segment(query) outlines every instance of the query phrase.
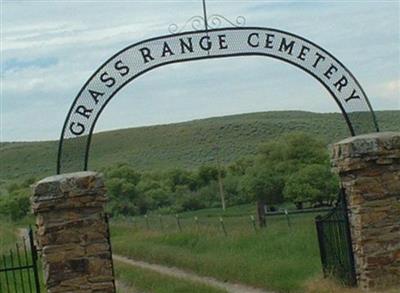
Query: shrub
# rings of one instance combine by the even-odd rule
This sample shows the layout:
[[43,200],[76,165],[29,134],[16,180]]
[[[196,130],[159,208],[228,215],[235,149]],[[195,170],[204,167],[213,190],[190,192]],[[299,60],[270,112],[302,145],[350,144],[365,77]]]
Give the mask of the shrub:
[[25,190],[18,189],[7,195],[0,197],[0,214],[10,218],[12,220],[19,220],[25,217],[30,211],[30,200],[29,191]]

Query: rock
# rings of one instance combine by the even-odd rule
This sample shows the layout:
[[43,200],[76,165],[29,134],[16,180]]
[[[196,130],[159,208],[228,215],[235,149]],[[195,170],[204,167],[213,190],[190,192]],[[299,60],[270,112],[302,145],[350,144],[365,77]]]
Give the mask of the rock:
[[342,184],[346,191],[347,202],[350,213],[349,217],[358,282],[360,287],[367,290],[371,290],[394,286],[400,286],[400,180],[400,132],[387,132],[385,133],[376,133],[348,138],[334,145],[332,153],[332,161],[334,169],[340,176]]
[[45,279],[48,292],[66,292],[89,293],[96,292],[115,293],[114,280],[108,235],[108,228],[105,217],[105,204],[107,200],[103,179],[100,175],[94,172],[78,172],[49,177],[40,181],[34,186],[33,195],[31,199],[33,211],[37,217],[36,221],[37,227],[37,236],[38,244],[42,251],[43,266],[45,271]]

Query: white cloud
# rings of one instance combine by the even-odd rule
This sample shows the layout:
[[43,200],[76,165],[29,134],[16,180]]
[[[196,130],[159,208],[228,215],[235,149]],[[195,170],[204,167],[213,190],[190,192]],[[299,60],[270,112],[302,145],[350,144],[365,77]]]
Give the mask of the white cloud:
[[[42,3],[21,1],[17,3],[7,2],[2,16],[2,64],[8,60],[33,60],[49,57],[58,61],[46,67],[33,66],[2,72],[3,127],[4,139],[19,140],[41,138],[58,138],[61,125],[56,123],[45,124],[49,121],[62,121],[74,97],[90,75],[108,57],[128,45],[148,38],[167,33],[169,23],[183,24],[190,16],[201,14],[201,3],[197,1],[103,1],[94,3],[57,1]],[[118,95],[120,103],[112,102],[100,121],[99,128],[104,129],[135,125],[167,122],[221,114],[278,109],[293,109],[323,111],[337,111],[336,107],[322,88],[311,78],[285,64],[278,65],[269,59],[258,63],[251,58],[244,62],[237,60],[171,66],[147,74]],[[276,2],[252,1],[208,1],[209,14],[220,13],[233,21],[239,14],[247,17],[247,25],[273,27],[293,32],[306,37],[327,49],[349,67],[363,86],[376,109],[387,109],[400,108],[399,100],[399,3],[367,2],[325,2],[301,3],[297,1]],[[169,75],[178,76],[183,82],[172,81]],[[29,125],[23,124],[22,116],[31,119]],[[230,70],[226,70],[221,64],[229,64]]]
[[16,94],[26,95],[27,94],[34,94],[36,90],[40,90],[41,92],[52,91],[56,91],[61,92],[75,85],[82,83],[83,80],[89,76],[91,72],[76,72],[65,66],[60,65],[50,68],[29,68],[12,72],[8,74],[3,80],[3,91],[6,93],[11,92],[15,95]]
[[381,98],[393,102],[393,106],[397,104],[397,108],[400,109],[400,79],[396,80],[392,80],[385,82],[382,83],[377,86],[377,91],[378,89]]
[[400,80],[394,80],[387,82],[384,86],[388,92],[394,94],[398,96],[400,95]]
[[116,40],[121,41],[125,39],[129,39],[132,35],[139,36],[144,36],[144,30],[154,30],[154,25],[136,25],[123,25],[105,28],[91,29],[82,29],[77,30],[70,28],[61,30],[57,29],[50,34],[44,33],[39,33],[26,35],[14,36],[5,36],[2,51],[22,49],[26,50],[40,48],[46,48],[48,49],[55,46],[71,46],[84,43],[91,44],[101,43],[102,46],[115,42]]
[[67,22],[63,21],[61,22],[45,22],[29,24],[20,24],[13,26],[7,26],[3,29],[2,33],[3,37],[16,41],[20,39],[23,39],[39,37],[44,35],[65,33],[72,32],[85,28],[81,25],[71,22]]

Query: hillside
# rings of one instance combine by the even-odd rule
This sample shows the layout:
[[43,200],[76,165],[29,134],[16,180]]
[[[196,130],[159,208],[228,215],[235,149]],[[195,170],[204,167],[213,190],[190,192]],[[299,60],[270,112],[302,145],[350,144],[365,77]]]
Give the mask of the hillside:
[[[178,167],[193,168],[205,163],[214,163],[216,152],[214,146],[218,145],[220,149],[220,157],[226,164],[240,157],[253,154],[260,144],[288,132],[301,131],[316,135],[328,144],[339,140],[348,136],[348,131],[340,113],[316,113],[296,111],[280,111],[278,112],[263,112],[228,116],[204,119],[172,124],[124,129],[99,133],[93,136],[89,165],[90,169],[97,170],[110,164],[125,162],[140,170],[163,169]],[[29,142],[2,143],[0,151],[0,180],[12,180],[30,176],[41,177],[54,174],[56,162],[57,141]],[[400,131],[400,111],[377,111],[377,117],[382,131]]]

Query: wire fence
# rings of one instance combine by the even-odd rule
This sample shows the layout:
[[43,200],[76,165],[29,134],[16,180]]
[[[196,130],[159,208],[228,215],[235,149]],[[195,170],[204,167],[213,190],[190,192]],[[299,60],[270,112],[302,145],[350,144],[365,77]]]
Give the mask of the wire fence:
[[[237,216],[225,216],[221,215],[205,216],[196,215],[190,216],[186,214],[165,215],[147,214],[148,215],[123,218],[122,221],[114,220],[129,225],[133,231],[153,231],[169,233],[190,232],[198,232],[212,234],[219,234],[224,236],[228,236],[239,232],[258,233],[261,229],[258,224],[256,214],[243,215]],[[299,216],[306,214],[312,214],[324,212],[331,210],[331,208],[324,208],[320,209],[310,209],[301,211],[295,210],[290,211],[284,210],[277,212],[270,212],[266,214],[267,218],[267,230],[269,225],[276,225],[285,226],[290,229],[298,220]],[[310,221],[315,218],[310,217]]]

